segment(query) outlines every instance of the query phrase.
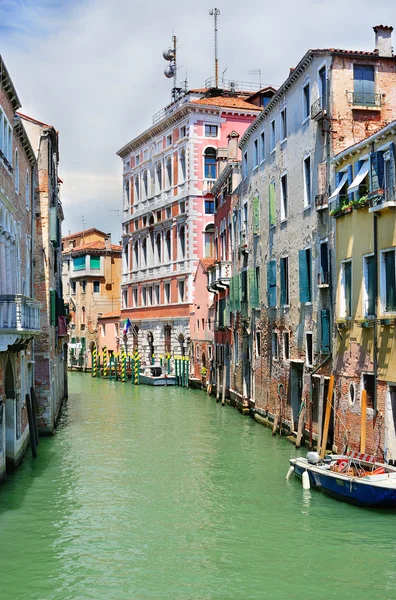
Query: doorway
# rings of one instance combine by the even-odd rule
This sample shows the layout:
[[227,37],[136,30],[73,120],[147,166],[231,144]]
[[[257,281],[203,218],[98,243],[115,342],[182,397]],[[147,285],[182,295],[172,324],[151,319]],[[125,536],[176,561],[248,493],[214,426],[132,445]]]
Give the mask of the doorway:
[[396,461],[396,385],[389,385],[388,388],[387,398],[385,412],[385,440],[386,456],[387,460],[391,460]]
[[292,363],[290,375],[291,379],[290,385],[291,391],[291,399],[292,421],[292,425],[293,431],[297,431],[298,427],[298,423],[300,407],[301,403],[303,386],[303,363]]

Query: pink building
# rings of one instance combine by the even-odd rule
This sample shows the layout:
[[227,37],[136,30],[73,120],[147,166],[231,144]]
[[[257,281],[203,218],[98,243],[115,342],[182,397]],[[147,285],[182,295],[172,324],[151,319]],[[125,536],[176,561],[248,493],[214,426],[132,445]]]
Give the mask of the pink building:
[[227,156],[227,136],[233,131],[242,135],[261,109],[262,102],[259,94],[205,88],[187,91],[153,117],[152,126],[129,142],[117,153],[123,160],[124,201],[122,298],[121,319],[129,318],[133,324],[128,339],[128,350],[132,348],[133,340],[137,340],[140,352],[147,361],[153,353],[157,356],[166,352],[174,354],[188,354],[191,337],[190,315],[194,310],[195,288],[194,279],[200,258],[213,256],[214,201],[211,189],[217,177],[218,161]]

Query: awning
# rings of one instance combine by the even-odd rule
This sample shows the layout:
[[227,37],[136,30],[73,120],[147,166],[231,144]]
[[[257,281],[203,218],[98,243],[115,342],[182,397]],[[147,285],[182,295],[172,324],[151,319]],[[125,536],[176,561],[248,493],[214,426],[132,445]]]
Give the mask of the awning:
[[341,190],[347,181],[348,179],[348,174],[349,173],[345,172],[342,177],[337,187],[333,192],[329,198],[329,201],[334,199],[337,198]]
[[357,192],[360,185],[369,172],[369,160],[367,159],[362,164],[358,173],[351,184],[348,188],[348,193],[350,193]]

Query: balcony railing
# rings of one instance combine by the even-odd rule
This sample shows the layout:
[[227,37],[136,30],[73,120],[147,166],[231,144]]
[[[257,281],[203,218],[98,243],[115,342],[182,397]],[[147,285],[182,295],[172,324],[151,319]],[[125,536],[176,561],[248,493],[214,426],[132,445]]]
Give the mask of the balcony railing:
[[389,188],[380,189],[370,192],[367,196],[370,208],[370,212],[374,212],[389,207],[396,207],[396,187],[387,187]]
[[380,108],[382,104],[382,94],[371,93],[357,92],[351,91],[347,93],[349,103],[356,107],[376,108]]
[[0,330],[3,329],[16,332],[33,331],[40,331],[40,302],[28,297],[18,294],[14,295],[0,295]]
[[315,206],[317,211],[325,210],[328,206],[328,194],[324,193],[325,194],[319,194],[315,196]]
[[311,119],[315,120],[319,118],[323,113],[324,112],[323,101],[322,97],[319,97],[311,106]]
[[329,286],[330,278],[330,274],[327,272],[319,272],[318,275],[318,286],[321,287],[327,287]]

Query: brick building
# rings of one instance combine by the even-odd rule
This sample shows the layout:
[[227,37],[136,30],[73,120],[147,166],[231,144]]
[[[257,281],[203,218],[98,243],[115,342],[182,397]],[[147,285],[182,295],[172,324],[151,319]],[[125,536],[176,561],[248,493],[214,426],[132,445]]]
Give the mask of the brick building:
[[215,310],[213,300],[213,293],[208,293],[207,286],[207,282],[208,272],[215,262],[215,258],[204,258],[199,261],[196,273],[194,278],[195,296],[190,317],[191,345],[190,352],[190,373],[193,378],[201,380],[204,384],[213,382],[213,345],[214,339],[213,332],[215,320]]
[[62,273],[64,296],[65,303],[68,304],[70,313],[68,367],[83,370],[91,367],[91,353],[94,346],[98,347],[100,333],[98,329],[98,318],[106,313],[119,311],[120,305],[121,265],[121,246],[111,244],[111,236],[95,228],[92,228],[62,237]]

